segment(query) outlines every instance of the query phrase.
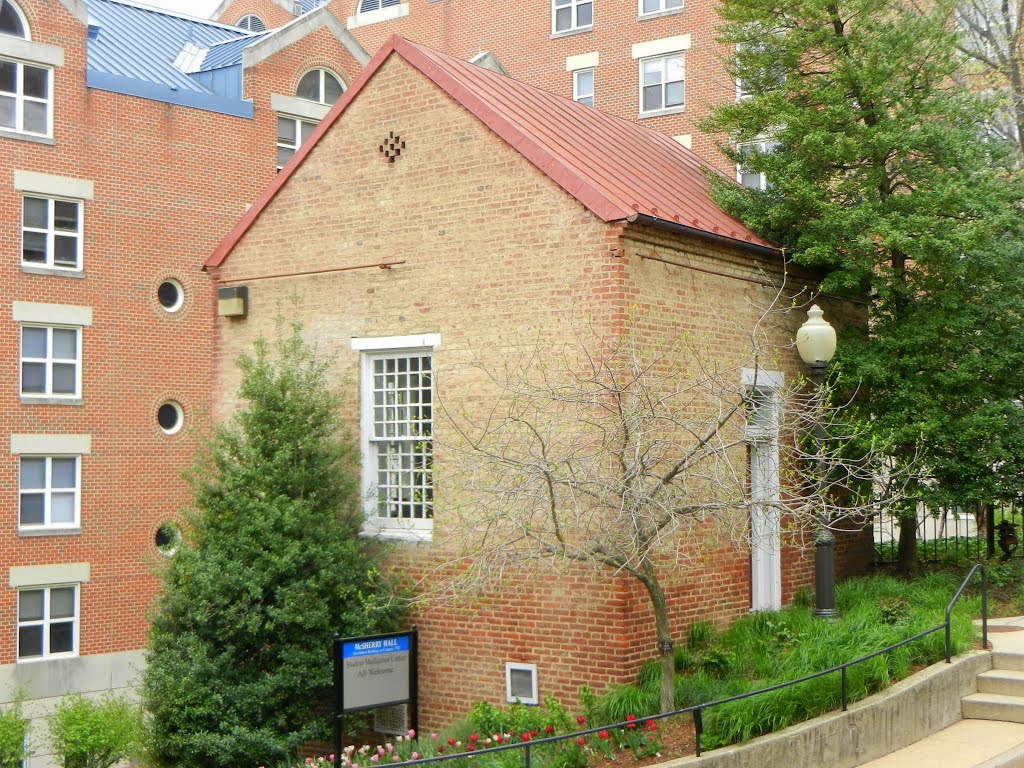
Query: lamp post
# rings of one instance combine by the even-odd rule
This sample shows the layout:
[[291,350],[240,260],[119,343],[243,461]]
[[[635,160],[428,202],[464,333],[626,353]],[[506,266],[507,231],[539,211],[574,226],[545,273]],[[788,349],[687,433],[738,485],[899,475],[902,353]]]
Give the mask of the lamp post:
[[[834,329],[823,317],[823,311],[814,304],[808,311],[808,318],[798,330],[796,336],[796,343],[799,354],[810,370],[811,379],[815,386],[817,397],[814,427],[817,456],[818,488],[819,495],[823,494],[825,481],[823,455],[825,435],[821,415],[825,371],[836,350],[836,334]],[[835,605],[834,535],[828,527],[828,522],[823,503],[818,519],[818,529],[815,536],[815,604],[814,615],[820,618],[833,618],[839,615]]]

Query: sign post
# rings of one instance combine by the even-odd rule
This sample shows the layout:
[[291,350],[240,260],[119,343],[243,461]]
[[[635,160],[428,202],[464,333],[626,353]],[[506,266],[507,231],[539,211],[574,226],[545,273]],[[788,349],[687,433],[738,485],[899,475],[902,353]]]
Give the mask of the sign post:
[[417,631],[414,625],[412,631],[344,639],[335,635],[332,650],[334,669],[335,705],[334,736],[335,765],[340,766],[341,760],[343,716],[347,713],[400,704],[410,704],[411,728],[418,731],[417,661]]

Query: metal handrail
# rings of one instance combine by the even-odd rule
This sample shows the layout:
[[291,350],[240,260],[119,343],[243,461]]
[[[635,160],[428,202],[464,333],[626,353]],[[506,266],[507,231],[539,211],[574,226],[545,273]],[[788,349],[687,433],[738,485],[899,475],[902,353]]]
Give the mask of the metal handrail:
[[696,756],[702,755],[701,738],[703,730],[703,711],[713,707],[789,687],[837,672],[841,675],[841,706],[843,712],[848,710],[847,669],[858,664],[889,652],[941,630],[945,629],[945,662],[951,664],[951,622],[952,610],[976,573],[980,571],[982,592],[982,641],[984,650],[988,648],[987,605],[987,580],[984,564],[978,563],[971,568],[945,610],[945,622],[879,650],[842,664],[792,680],[759,689],[665,713],[639,717],[635,720],[617,723],[560,735],[542,737],[512,744],[506,744],[474,751],[441,755],[393,764],[403,768],[477,756],[516,749],[524,750],[524,768],[530,768],[532,747],[570,739],[576,739],[606,731],[611,731],[684,714],[692,714],[695,726],[696,746]]

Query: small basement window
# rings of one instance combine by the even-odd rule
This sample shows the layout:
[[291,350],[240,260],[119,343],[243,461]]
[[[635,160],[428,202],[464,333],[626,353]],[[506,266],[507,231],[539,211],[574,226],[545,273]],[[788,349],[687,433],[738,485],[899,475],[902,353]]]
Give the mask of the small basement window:
[[506,674],[506,700],[511,703],[518,702],[529,705],[539,705],[539,699],[537,687],[537,666],[533,664],[528,664],[509,662],[505,664]]

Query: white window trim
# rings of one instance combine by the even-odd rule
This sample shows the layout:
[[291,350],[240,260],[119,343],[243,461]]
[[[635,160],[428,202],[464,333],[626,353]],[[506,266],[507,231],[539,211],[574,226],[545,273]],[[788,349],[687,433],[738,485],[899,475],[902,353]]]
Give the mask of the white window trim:
[[[292,152],[285,164],[293,157],[303,145],[304,141],[302,138],[302,123],[312,125],[315,131],[317,121],[307,119],[300,117],[287,114],[277,114],[277,120],[283,119],[295,122],[296,136],[296,144],[293,146],[283,143],[277,137],[275,149],[285,148],[290,149]],[[280,164],[276,166],[278,170],[282,169],[284,165]],[[275,152],[275,164],[277,161],[277,156]]]
[[[43,455],[31,455],[23,454],[19,460],[19,498],[18,525],[19,533],[30,532],[79,530],[81,525],[82,460],[81,455],[48,453]],[[21,496],[23,491],[20,478],[21,462],[25,459],[46,459],[46,487],[39,489],[29,489],[31,491],[44,493],[44,522],[37,524],[23,524],[21,518]],[[52,497],[54,490],[52,486],[52,459],[75,459],[74,506],[73,521],[55,523],[50,519],[52,515]],[[66,493],[68,489],[62,489]]]
[[[11,2],[9,4],[15,14],[20,20],[22,28],[24,31],[24,37],[19,39],[31,39],[31,31],[26,16],[17,3]],[[0,33],[0,35],[7,36],[10,34],[8,33]]]
[[[15,126],[2,126],[0,128],[6,135],[21,136],[34,138],[49,139],[53,137],[54,107],[54,69],[50,66],[4,57],[0,57],[4,61],[15,64],[17,68],[15,92],[2,92],[5,98],[14,98],[15,104]],[[48,84],[47,88],[48,94],[46,98],[42,98],[26,95],[24,86],[25,66],[41,69],[47,72]],[[31,131],[24,126],[25,103],[46,104],[46,127],[45,132]]]
[[[686,67],[685,54],[683,50],[679,50],[638,59],[638,85],[639,107],[639,117],[645,118],[683,113],[686,108]],[[683,73],[683,103],[679,105],[667,106],[648,111],[644,109],[644,64],[653,60],[666,60],[677,55],[681,57]],[[663,102],[668,82],[667,76],[661,83]],[[663,73],[667,72],[667,67],[663,65]]]
[[[341,90],[340,99],[348,88],[343,78],[334,71],[325,67],[316,67],[309,70],[300,77],[299,83],[309,74],[314,73],[318,74],[320,96],[324,97],[325,83],[326,77],[329,76],[337,82]],[[330,108],[335,102],[328,102],[323,99],[305,99],[295,94],[298,100]]]
[[[594,106],[596,87],[595,69],[591,68],[585,68],[573,71],[573,100],[581,104],[581,97],[589,96],[591,102],[588,106]],[[589,94],[581,94],[579,90],[579,78],[581,74],[590,72],[591,78],[591,90]]]
[[405,17],[409,14],[409,3],[399,3],[399,4],[361,13],[357,11],[356,15],[349,17],[347,21],[347,28],[352,29],[394,19]]
[[[19,394],[22,401],[77,402],[82,399],[82,372],[83,330],[81,325],[61,325],[50,323],[37,323],[27,322],[21,324],[19,328],[19,343],[20,347],[19,364]],[[49,391],[39,393],[25,392],[23,388],[24,384],[22,377],[25,360],[22,331],[27,327],[38,328],[44,328],[49,330],[48,356],[44,358],[29,358],[30,362],[37,363],[41,361],[45,364],[47,369],[46,382],[47,390],[52,390],[53,380],[53,374],[52,367],[55,362],[63,362],[65,358],[56,358],[52,356],[53,347],[52,340],[52,330],[72,330],[76,331],[75,386],[75,393],[56,393]]]
[[637,4],[638,12],[638,18],[643,20],[680,13],[685,9],[685,1],[677,8],[664,8],[665,0],[658,0],[662,6],[659,10],[646,12],[643,9],[643,0],[638,0]]
[[[508,662],[505,665],[506,689],[506,703],[513,703],[518,701],[526,705],[539,705],[539,690],[537,665],[522,663]],[[512,671],[525,671],[531,673],[534,695],[532,698],[518,698],[512,695]]]
[[[569,0],[569,6],[564,5],[556,8],[555,0],[551,0],[551,35],[556,37],[594,29],[594,20],[595,4],[594,0]],[[570,8],[571,22],[571,26],[565,29],[559,30],[556,27],[556,11],[566,7]],[[584,25],[577,24],[578,16],[577,8],[583,4],[591,4],[591,23]]]
[[[742,163],[736,163],[736,180],[738,184],[747,188],[763,191],[767,189],[768,183],[766,174],[758,171],[759,183],[757,187],[750,187],[742,183],[743,171]],[[761,151],[767,153],[769,144],[776,143],[770,138],[759,138],[745,142],[741,142],[736,145],[738,151],[745,146],[749,146],[764,145],[759,147]]]
[[382,519],[377,515],[376,468],[370,437],[373,433],[373,379],[369,372],[369,367],[376,358],[396,353],[412,355],[419,353],[432,353],[442,340],[439,333],[385,337],[353,338],[351,342],[353,350],[360,351],[360,443],[362,471],[362,494],[364,502],[364,534],[384,539],[427,542],[432,541],[433,519]]
[[[16,601],[15,637],[16,653],[16,664],[26,664],[44,662],[55,659],[71,658],[79,656],[79,648],[81,617],[81,583],[54,583],[28,586],[18,590],[19,595]],[[27,658],[20,658],[20,648],[18,640],[22,623],[17,617],[21,591],[38,591],[46,589],[47,593],[45,604],[44,619],[40,622],[34,621],[30,624],[43,626],[44,652],[41,656],[35,656]],[[74,588],[74,605],[72,621],[72,650],[68,652],[54,653],[48,652],[49,642],[49,634],[48,629],[52,619],[48,617],[50,603],[49,594],[50,589]],[[58,621],[67,621],[67,619],[58,619]]]
[[[80,274],[84,271],[84,202],[80,199],[53,196],[27,192],[22,198],[22,259],[20,263],[21,268],[44,270],[49,274],[59,274],[63,273]],[[24,220],[24,207],[26,198],[47,201],[47,228],[29,227]],[[45,235],[46,239],[46,262],[24,261],[24,240],[26,232]],[[77,207],[77,228],[73,233],[68,230],[58,230],[56,226],[56,202],[71,203]],[[76,243],[76,256],[74,267],[56,263],[56,240],[58,236],[67,237],[74,236]]]

